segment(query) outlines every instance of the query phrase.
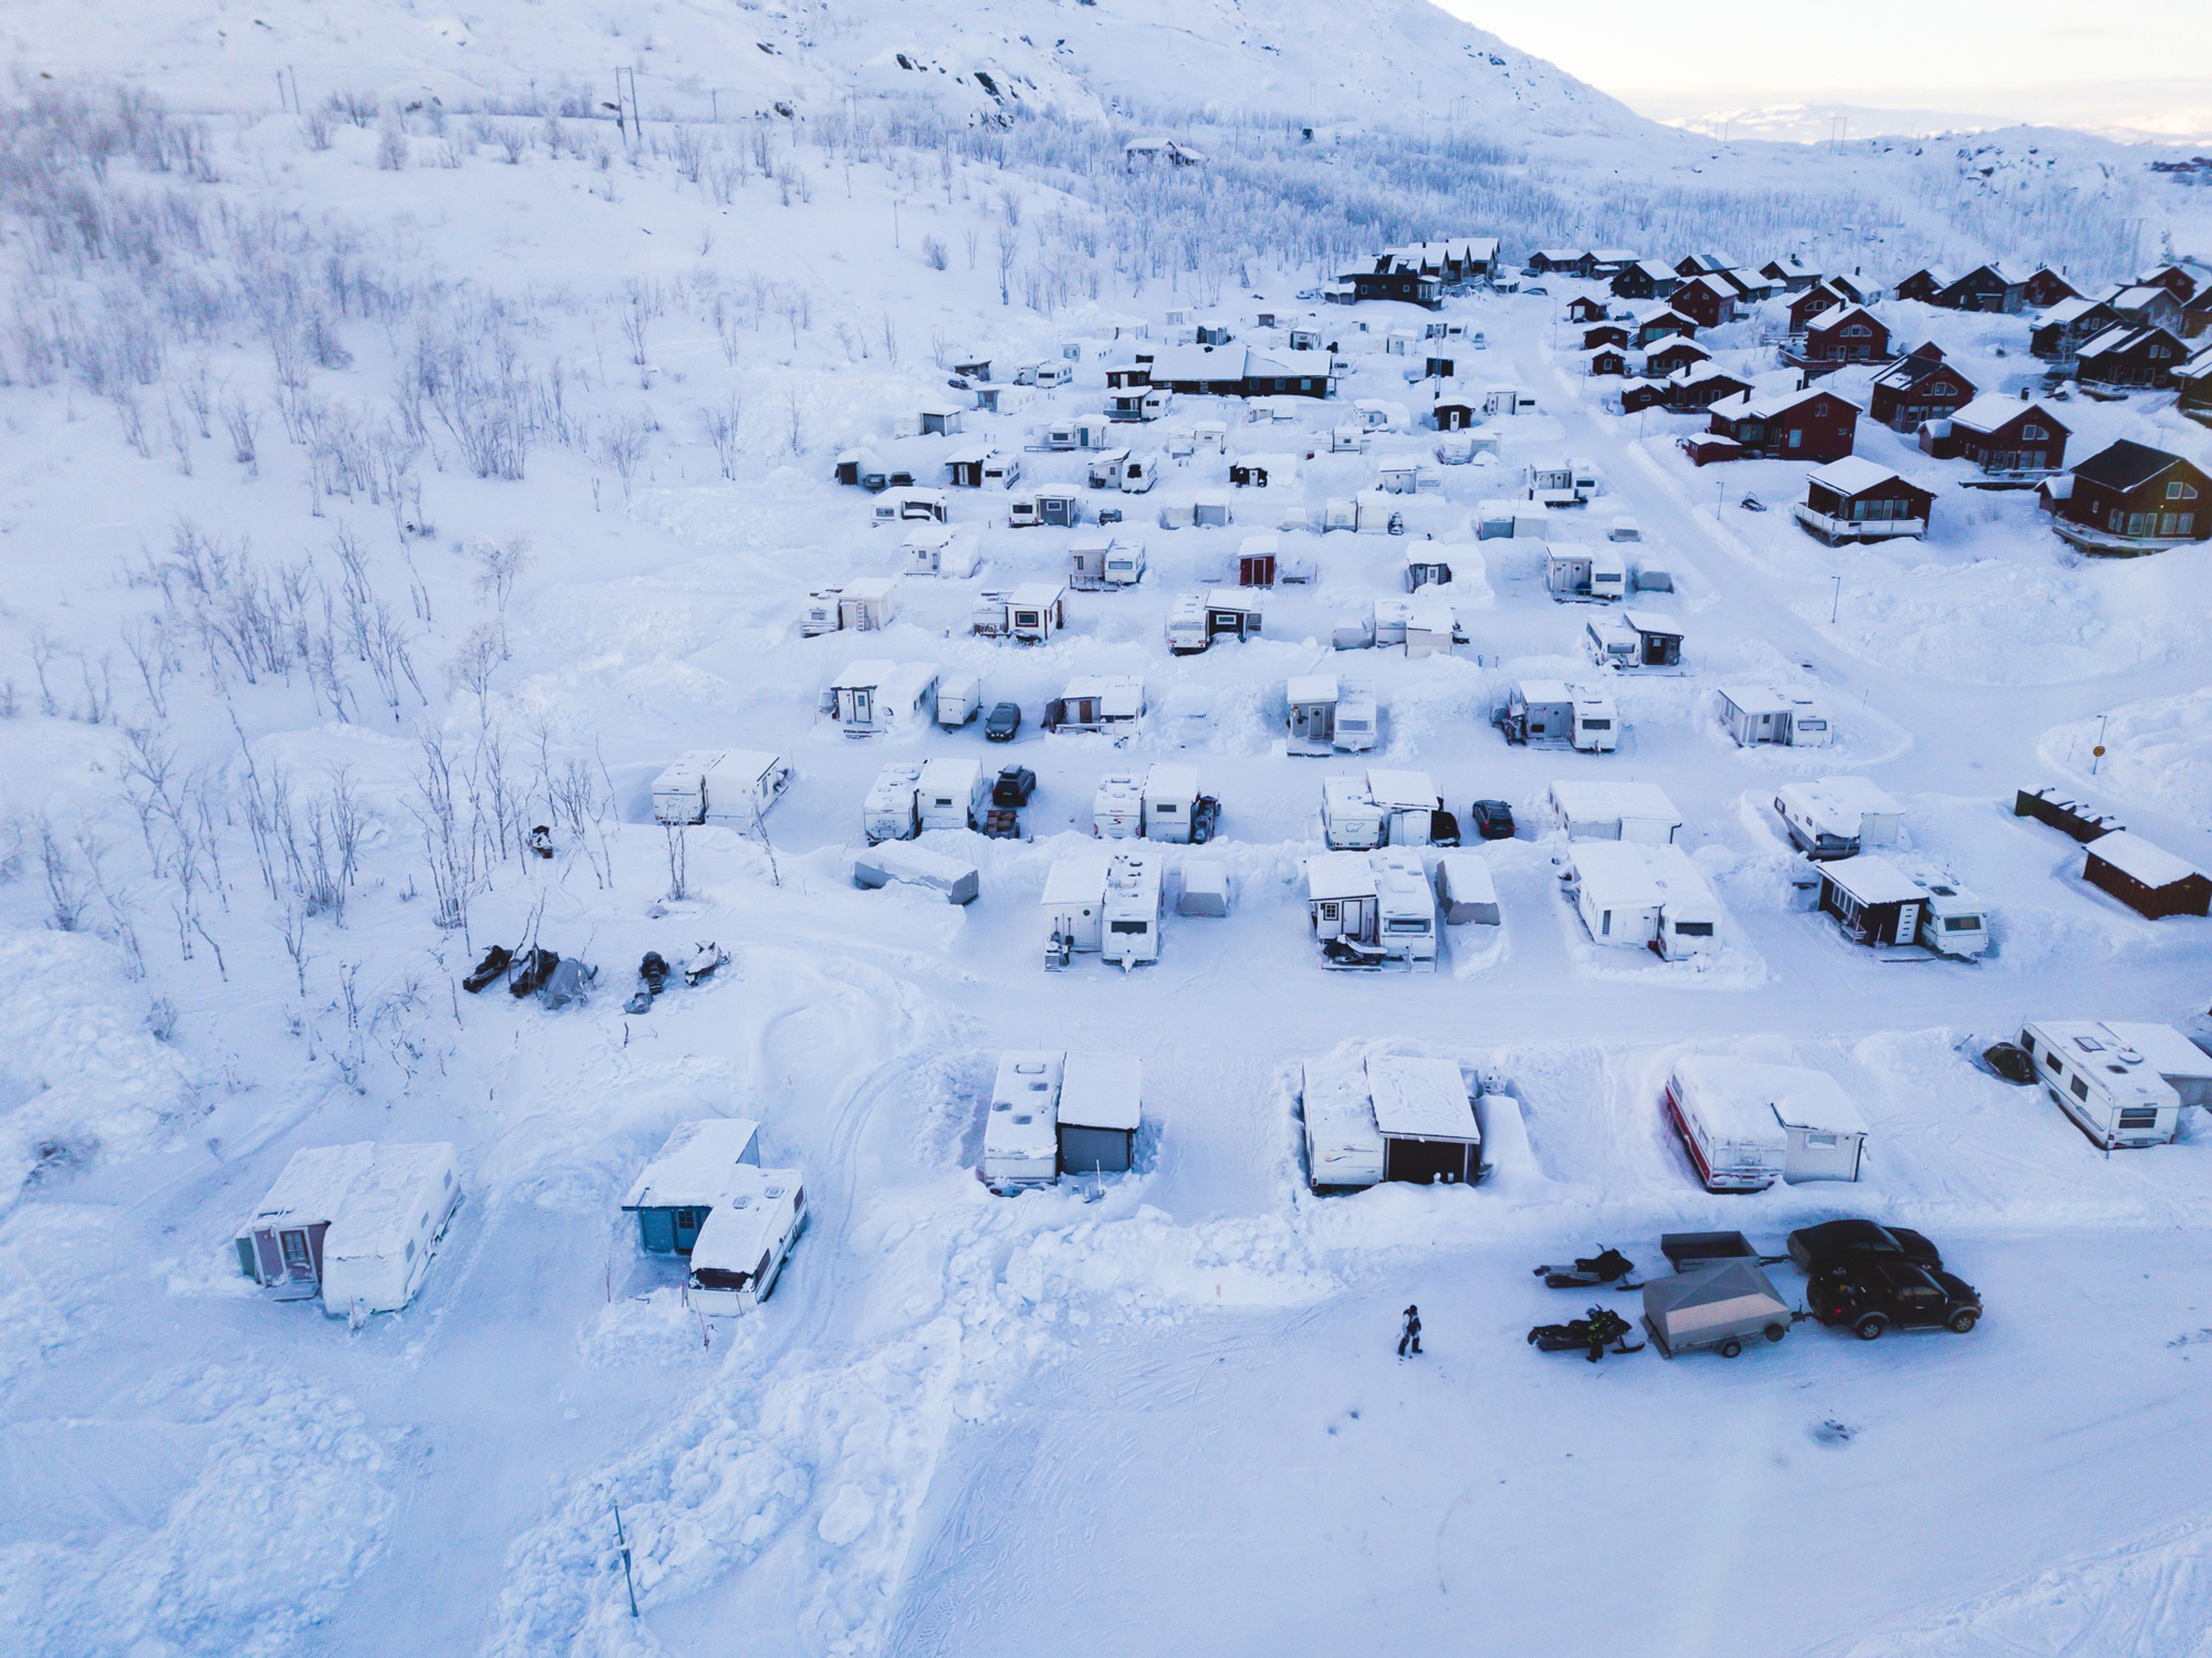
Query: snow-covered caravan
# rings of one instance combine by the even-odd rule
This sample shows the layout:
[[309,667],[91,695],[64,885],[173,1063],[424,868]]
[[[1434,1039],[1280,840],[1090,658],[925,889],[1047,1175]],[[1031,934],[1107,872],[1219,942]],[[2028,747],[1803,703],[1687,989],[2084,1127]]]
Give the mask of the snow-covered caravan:
[[896,612],[896,577],[856,577],[846,582],[837,595],[837,626],[843,631],[877,631],[889,625]]
[[1383,1144],[1383,1181],[1428,1184],[1472,1183],[1481,1175],[1481,1134],[1467,1083],[1455,1062],[1448,1060],[1376,1055],[1367,1060],[1366,1075],[1374,1121]]
[[769,1299],[807,1218],[802,1171],[790,1169],[760,1169],[748,1165],[733,1171],[722,1201],[713,1208],[691,1248],[687,1297],[693,1306],[708,1314],[733,1315],[749,1310]]
[[1102,778],[1094,795],[1092,832],[1095,836],[1105,839],[1134,838],[1142,835],[1144,828],[1143,786],[1134,773],[1110,773]]
[[1068,586],[1082,592],[1131,586],[1140,580],[1146,568],[1146,549],[1142,543],[1122,539],[1103,531],[1076,537],[1070,544]]
[[1421,771],[1371,768],[1365,774],[1366,793],[1382,818],[1383,844],[1395,847],[1423,847],[1431,844],[1435,815],[1443,803],[1428,774]]
[[1444,853],[1437,865],[1437,883],[1444,921],[1449,925],[1469,924],[1494,926],[1502,925],[1502,914],[1497,896],[1493,875],[1488,860],[1474,851]]
[[1057,1182],[1059,1170],[1057,1119],[1065,1062],[1062,1053],[1042,1050],[1014,1050],[1001,1054],[986,1119],[981,1175],[986,1186],[1001,1196]]
[[1571,841],[1616,840],[1663,845],[1673,841],[1683,821],[1668,797],[1655,785],[1635,782],[1596,782],[1556,780],[1549,789],[1549,801]]
[[973,534],[939,525],[927,525],[908,531],[902,542],[901,568],[908,574],[952,579],[966,579],[975,574],[980,558]]
[[791,784],[793,772],[775,755],[760,750],[691,750],[680,756],[653,781],[653,794],[655,821],[669,825],[716,824],[747,828],[754,826]]
[[1045,726],[1048,732],[1110,732],[1133,729],[1142,719],[1146,707],[1142,679],[1133,676],[1086,675],[1071,678],[1062,696],[1047,703]]
[[929,759],[921,768],[917,792],[917,815],[921,830],[964,830],[978,827],[990,807],[990,784],[979,761],[942,756]]
[[2106,1150],[2143,1147],[2172,1141],[2179,1130],[2182,1096],[2131,1037],[2144,1028],[2088,1022],[2042,1021],[2025,1025],[2020,1044],[2032,1058],[2047,1096],[2098,1145]]
[[1785,1181],[1857,1180],[1868,1129],[1863,1118],[1834,1078],[1823,1072],[1720,1056],[1692,1055],[1679,1060],[1670,1076],[1664,1096],[1668,1113],[1705,1187],[1711,1191],[1757,1191]]
[[1915,941],[1936,954],[1964,959],[1977,959],[1985,954],[1990,944],[1986,908],[1976,896],[1962,887],[1946,873],[1922,869],[1908,869],[1905,872],[1924,896]]
[[1571,847],[1566,870],[1577,908],[1593,941],[1603,945],[1632,948],[1653,946],[1657,940],[1664,896],[1635,844],[1595,840]]
[[1045,643],[1065,625],[1064,612],[1065,587],[1055,582],[1035,582],[1018,585],[1006,600],[1004,632],[1019,643]]
[[1370,793],[1364,778],[1352,774],[1338,774],[1323,779],[1322,815],[1324,844],[1333,850],[1362,851],[1382,845],[1384,835],[1383,816]]
[[1066,966],[1073,954],[1099,950],[1109,853],[1104,850],[1084,849],[1057,859],[1048,872],[1041,901],[1045,920],[1047,966]]
[[1741,747],[1767,744],[1801,747],[1828,745],[1832,740],[1832,725],[1825,703],[1809,694],[1796,689],[1765,686],[1723,685],[1717,691],[1722,724]]
[[1418,659],[1431,654],[1449,654],[1458,630],[1453,604],[1441,592],[1432,589],[1418,592],[1408,600],[1403,641],[1407,659]]
[[1547,586],[1559,598],[1587,598],[1597,600],[1618,600],[1626,597],[1627,574],[1626,561],[1609,544],[1560,543],[1547,548]]
[[872,521],[878,525],[909,521],[933,521],[942,525],[950,517],[950,500],[944,490],[931,488],[912,487],[890,489],[876,498],[872,509]]
[[824,701],[845,736],[856,738],[919,730],[935,721],[939,671],[935,664],[896,663],[887,659],[868,659],[853,662],[830,683]]
[[922,770],[921,762],[894,762],[883,768],[864,799],[862,810],[864,835],[871,846],[887,841],[911,839],[919,831],[918,794]]
[[641,1248],[648,1253],[690,1254],[709,1213],[725,1197],[737,1169],[758,1165],[757,1123],[744,1118],[717,1118],[680,1122],[672,1130],[660,1150],[637,1178],[622,1206],[624,1212],[637,1215]]
[[889,841],[854,857],[853,873],[855,885],[873,890],[898,883],[941,893],[947,902],[963,906],[974,902],[980,893],[980,875],[975,865],[924,847]]
[[1873,946],[1909,944],[1917,941],[1927,896],[1919,885],[1893,865],[1878,856],[1862,854],[1820,863],[1817,907],[1835,917],[1846,935],[1861,944]]
[[1586,642],[1594,660],[1601,665],[1626,670],[1679,666],[1684,635],[1680,625],[1654,611],[1625,610],[1620,616],[1595,618],[1585,623]]
[[1082,523],[1081,493],[1073,489],[1056,486],[1040,486],[1009,500],[1007,521],[1009,527],[1068,527]]
[[2212,1056],[2172,1025],[2148,1023],[2106,1021],[2104,1027],[2124,1046],[2142,1054],[2148,1066],[2178,1094],[2183,1106],[2212,1108]]
[[1453,580],[1452,568],[1446,556],[1444,548],[1433,542],[1423,542],[1407,547],[1405,556],[1406,584],[1408,592],[1417,592],[1425,586],[1434,584],[1449,584]]
[[1297,756],[1326,756],[1336,751],[1359,752],[1372,748],[1376,738],[1376,699],[1373,681],[1364,677],[1313,675],[1294,677],[1287,682],[1285,690],[1289,710],[1287,753]]
[[298,1150],[234,1238],[241,1272],[283,1301],[320,1297],[327,1313],[397,1311],[406,1305],[419,1287],[461,1194],[453,1145],[447,1143],[400,1144],[360,1143]]
[[1160,955],[1161,864],[1157,855],[1131,851],[1115,853],[1108,865],[1103,900],[1100,951],[1103,961],[1125,968],[1157,962]]
[[1200,793],[1200,775],[1195,766],[1177,762],[1154,762],[1146,771],[1142,793],[1142,834],[1147,840],[1173,843],[1202,843],[1211,839],[1218,804]]
[[1534,741],[1566,741],[1579,751],[1609,752],[1617,750],[1620,726],[1618,713],[1610,698],[1587,689],[1570,686],[1562,682],[1534,680],[1517,682],[1509,688],[1506,704],[1492,717],[1510,743],[1523,744]]
[[1778,792],[1773,803],[1794,846],[1814,861],[1853,857],[1867,848],[1894,845],[1901,828],[1904,808],[1899,802],[1862,776],[1838,776],[1786,786]]
[[1136,1139],[1141,1121],[1141,1062],[1133,1055],[1075,1051],[1066,1054],[1055,1120],[1060,1172],[1076,1175],[1126,1174],[1133,1166]]
[[1332,1188],[1359,1188],[1375,1185],[1383,1179],[1384,1145],[1375,1120],[1364,1062],[1357,1059],[1334,1056],[1302,1062],[1299,1102],[1310,1188],[1316,1192]]
[[980,677],[966,675],[941,678],[937,696],[936,722],[941,730],[956,731],[976,718],[981,708],[982,683]]
[[1418,856],[1388,852],[1368,854],[1376,887],[1376,932],[1373,942],[1388,958],[1433,966],[1437,954],[1437,899],[1428,875]]
[[1653,947],[1663,960],[1680,960],[1707,954],[1717,950],[1720,907],[1710,887],[1684,848],[1674,844],[1635,846],[1662,895],[1661,920]]

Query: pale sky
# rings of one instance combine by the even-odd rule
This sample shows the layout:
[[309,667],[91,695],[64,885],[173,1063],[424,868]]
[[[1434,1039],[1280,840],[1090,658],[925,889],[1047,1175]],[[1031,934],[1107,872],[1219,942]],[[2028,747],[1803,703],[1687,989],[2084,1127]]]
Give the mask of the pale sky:
[[2186,78],[2196,85],[2179,88],[2168,78],[2157,102],[2193,104],[2212,122],[2212,0],[1858,0],[1846,7],[1795,5],[1705,13],[1643,0],[1590,0],[1539,8],[1505,0],[1436,0],[1437,4],[1634,105],[1641,94],[1704,95],[1754,105],[1831,100],[1894,107],[1986,108],[2030,115],[2033,88],[2101,83],[2100,104],[2124,107],[2123,84],[2149,76]]

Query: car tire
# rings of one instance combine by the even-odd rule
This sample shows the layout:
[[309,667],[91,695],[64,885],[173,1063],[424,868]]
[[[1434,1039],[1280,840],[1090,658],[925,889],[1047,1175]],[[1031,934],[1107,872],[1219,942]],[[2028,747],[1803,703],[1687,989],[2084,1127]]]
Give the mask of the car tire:
[[1717,1351],[1723,1358],[1733,1358],[1739,1356],[1742,1350],[1741,1342],[1737,1339],[1731,1337],[1719,1344]]
[[1979,1315],[1978,1309],[1969,1308],[1960,1309],[1953,1314],[1947,1321],[1947,1327],[1953,1333],[1963,1335],[1972,1331],[1978,1322]]
[[1765,1327],[1763,1333],[1766,1339],[1771,1343],[1778,1343],[1784,1339],[1789,1328],[1786,1325],[1778,1322]]
[[1880,1315],[1869,1315],[1860,1319],[1853,1326],[1855,1334],[1863,1341],[1872,1341],[1880,1338],[1885,1329],[1885,1321]]

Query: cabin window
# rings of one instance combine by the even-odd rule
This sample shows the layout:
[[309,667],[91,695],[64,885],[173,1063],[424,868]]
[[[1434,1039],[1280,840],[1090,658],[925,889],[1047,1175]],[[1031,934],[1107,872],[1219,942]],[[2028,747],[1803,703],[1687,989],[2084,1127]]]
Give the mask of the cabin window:
[[1802,447],[1802,430],[1793,428],[1788,433],[1786,446],[1791,449]]
[[1334,922],[1339,917],[1339,905],[1333,902],[1321,903],[1318,908],[1320,918],[1326,921]]
[[1806,1138],[1806,1144],[1809,1149],[1833,1149],[1839,1145],[1839,1136],[1831,1133],[1809,1133]]
[[1601,936],[1609,936],[1612,917],[1610,909],[1601,913]]
[[2085,1078],[2076,1075],[2069,1083],[2070,1090],[2077,1099],[2087,1100],[2088,1090]]

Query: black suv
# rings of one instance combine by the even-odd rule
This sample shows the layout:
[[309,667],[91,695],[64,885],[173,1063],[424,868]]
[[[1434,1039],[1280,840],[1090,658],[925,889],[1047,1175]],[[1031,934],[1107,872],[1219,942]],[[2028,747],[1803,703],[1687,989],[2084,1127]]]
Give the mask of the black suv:
[[994,707],[985,720],[984,731],[987,740],[996,742],[1012,741],[1018,735],[1022,721],[1021,709],[1018,704],[1009,701],[1001,701]]
[[1814,1277],[1808,1288],[1808,1306],[1823,1325],[1848,1327],[1863,1340],[1876,1340],[1887,1329],[1944,1328],[1963,1335],[1974,1328],[1983,1309],[1977,1291],[1953,1274],[1893,1259],[1834,1268]]
[[1019,765],[1011,764],[1002,768],[993,785],[992,803],[995,807],[1020,808],[1028,805],[1036,786],[1036,778],[1033,769]]
[[1785,1242],[1790,1258],[1811,1278],[1835,1268],[1898,1262],[1931,1270],[1942,1267],[1938,1248],[1923,1235],[1906,1228],[1886,1226],[1863,1219],[1840,1219],[1792,1231]]
[[1516,832],[1515,822],[1510,805],[1503,800],[1478,799],[1472,804],[1472,818],[1480,838],[1486,841],[1513,838]]

